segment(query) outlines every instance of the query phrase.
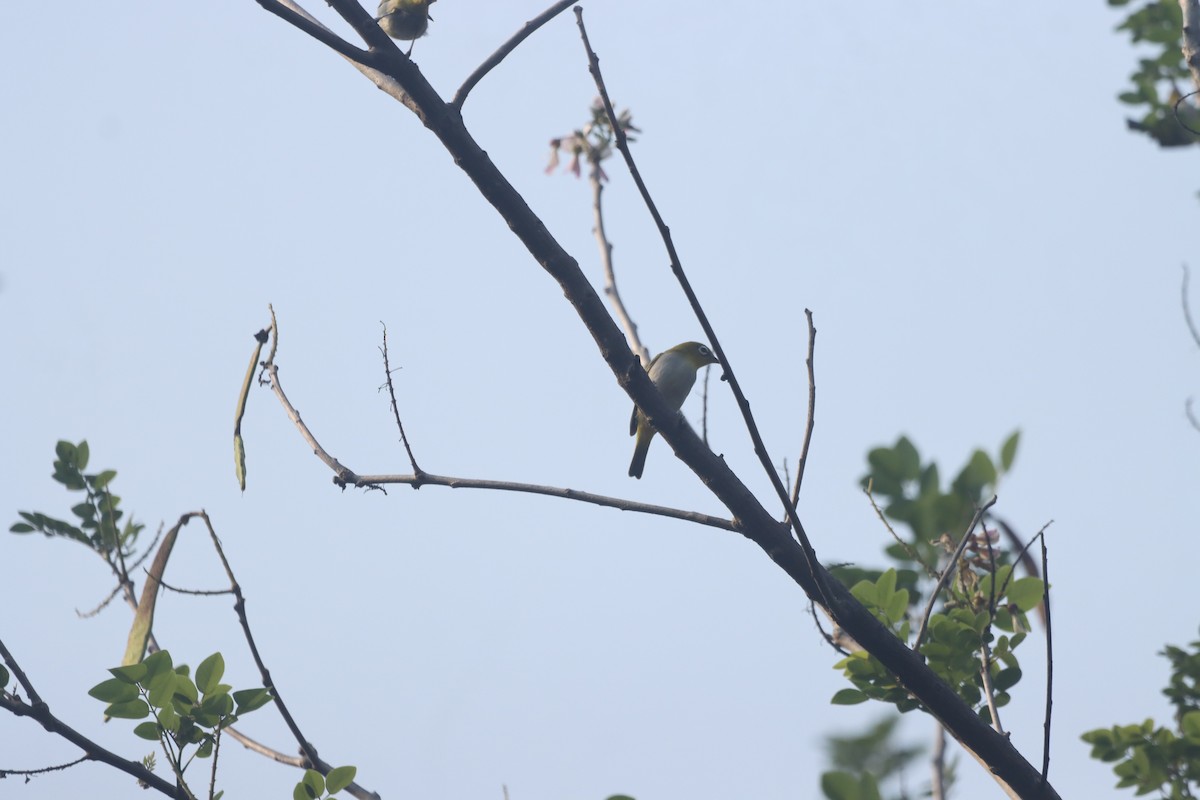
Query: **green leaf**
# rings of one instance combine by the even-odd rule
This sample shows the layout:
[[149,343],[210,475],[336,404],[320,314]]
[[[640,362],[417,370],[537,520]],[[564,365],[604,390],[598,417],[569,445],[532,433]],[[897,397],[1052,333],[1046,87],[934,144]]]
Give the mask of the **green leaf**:
[[352,783],[356,774],[356,767],[352,766],[343,766],[331,770],[326,777],[326,789],[329,794],[334,794],[344,789]]
[[236,704],[237,712],[239,716],[258,709],[272,701],[272,696],[267,688],[256,688],[233,692],[232,696]]
[[1012,582],[1009,586],[1007,593],[1008,599],[1023,612],[1032,610],[1042,601],[1044,586],[1043,582],[1038,578],[1032,577],[1025,577]]
[[74,459],[77,469],[82,472],[87,466],[90,456],[90,447],[85,439],[77,445]]
[[1012,433],[1004,442],[1001,447],[1000,457],[1001,471],[1008,472],[1014,462],[1019,442],[1020,435],[1020,431],[1018,430]]
[[105,712],[107,716],[114,718],[129,719],[141,719],[149,715],[150,711],[149,706],[140,698],[132,701],[114,703],[107,708]]
[[94,489],[101,490],[108,486],[118,473],[114,470],[105,470],[92,478],[92,485]]
[[902,436],[898,440],[894,449],[896,460],[897,475],[900,479],[905,481],[918,479],[920,475],[920,460],[918,451],[908,438]]
[[830,771],[822,774],[820,779],[822,793],[829,800],[861,800],[859,792],[859,781],[856,775],[840,771]]
[[10,678],[10,674],[6,668],[0,663],[0,689],[4,688],[8,683]]
[[169,706],[175,693],[177,674],[173,671],[170,670],[156,673],[143,685],[147,690],[149,702],[156,708],[164,708]]
[[876,582],[877,592],[877,597],[885,604],[895,590],[896,584],[896,573],[895,569],[890,568],[882,573]]
[[852,595],[863,604],[871,608],[877,608],[879,605],[879,594],[875,583],[866,580],[862,580],[851,588]]
[[174,692],[175,697],[184,699],[193,704],[197,702],[198,696],[198,691],[195,685],[187,675],[176,673]]
[[196,669],[196,685],[201,693],[207,694],[213,691],[223,677],[225,666],[221,652],[216,652],[201,662]]
[[838,691],[831,699],[831,704],[836,705],[854,705],[866,702],[869,698],[865,693],[857,689],[846,688]]
[[1181,721],[1180,729],[1186,738],[1194,742],[1200,742],[1200,710],[1193,710],[1184,714]]
[[158,723],[154,722],[143,722],[136,726],[133,731],[135,735],[146,740],[153,741],[158,741],[160,730]]
[[162,672],[173,671],[174,669],[171,656],[168,650],[160,650],[144,658],[141,663],[147,668],[149,676],[152,677]]
[[138,688],[117,678],[110,678],[92,687],[88,692],[91,697],[106,703],[125,703],[138,698],[139,694]]
[[220,692],[205,696],[200,706],[202,713],[214,715],[218,717],[226,716],[233,712],[234,706],[232,698],[227,693]]
[[314,769],[307,769],[304,774],[302,781],[305,786],[313,792],[312,797],[319,797],[324,793],[325,787],[324,777]]
[[35,532],[35,528],[25,523],[15,523],[9,528],[10,532],[19,534]]
[[169,705],[158,710],[157,719],[160,726],[164,729],[172,733],[177,733],[180,727],[181,720],[177,712]]
[[116,668],[112,668],[108,670],[115,678],[131,685],[141,682],[148,675],[148,669],[147,665],[143,663]]
[[1019,667],[1011,667],[1000,670],[993,680],[993,685],[997,691],[1005,691],[1017,684],[1022,677],[1022,673]]

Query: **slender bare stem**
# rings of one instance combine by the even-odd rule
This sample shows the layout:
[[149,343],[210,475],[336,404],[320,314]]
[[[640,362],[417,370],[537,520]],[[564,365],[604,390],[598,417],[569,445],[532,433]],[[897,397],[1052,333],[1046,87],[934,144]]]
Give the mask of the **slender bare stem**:
[[933,749],[931,760],[931,800],[945,800],[945,767],[946,733],[944,726],[939,723],[935,723],[935,729]]
[[1050,760],[1050,747],[1053,698],[1053,667],[1052,622],[1050,607],[1048,564],[1048,550],[1045,539],[1045,527],[1038,534],[1041,541],[1041,553],[1043,588],[1043,607],[1045,611],[1044,621],[1046,626],[1046,657],[1047,667],[1044,724],[1043,759],[1041,773],[1042,784],[1047,783]]
[[383,334],[382,355],[384,361],[386,384],[389,393],[391,409],[404,447],[415,475],[420,476],[423,472],[418,465],[407,437],[399,414],[390,365],[386,325],[383,325]]
[[959,560],[970,540],[973,531],[985,512],[997,502],[997,498],[994,494],[991,499],[976,511],[967,529],[931,592],[912,649],[918,651],[922,643],[934,605],[940,592],[952,575],[957,572]]
[[481,80],[530,35],[567,8],[580,0],[561,0],[533,19],[525,23],[523,27],[474,70],[456,92],[449,105],[460,111],[469,93]]
[[617,288],[612,257],[613,247],[605,229],[602,203],[603,183],[599,160],[593,160],[590,165],[589,180],[592,188],[594,232],[599,250],[605,278],[604,292],[611,302],[617,317],[625,331],[630,347],[639,357],[644,368],[648,368],[650,363],[650,353],[641,342],[637,332],[637,327],[624,304]]
[[808,347],[806,359],[806,365],[808,380],[808,402],[805,431],[800,455],[797,464],[797,471],[790,498],[793,508],[798,505],[800,491],[804,475],[814,427],[816,394],[814,363],[814,358],[816,331],[811,310],[805,308],[805,313],[808,329]]
[[[204,520],[214,547],[229,580],[231,590],[235,597],[234,608],[252,657],[260,673],[264,687],[270,690],[274,704],[299,746],[305,762],[303,766],[310,767],[325,775],[335,767],[319,758],[316,750],[302,732],[283,699],[262,658],[249,623],[244,595],[227,559],[207,513],[202,510],[196,514]],[[353,782],[345,791],[360,800],[378,800],[378,795]]]

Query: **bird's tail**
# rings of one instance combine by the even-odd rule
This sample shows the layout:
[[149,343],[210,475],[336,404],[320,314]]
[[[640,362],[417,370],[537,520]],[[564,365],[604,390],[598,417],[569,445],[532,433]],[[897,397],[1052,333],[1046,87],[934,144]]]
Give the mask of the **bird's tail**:
[[628,475],[635,478],[640,479],[642,476],[646,459],[652,436],[643,437],[639,436],[637,440],[632,460],[629,468]]

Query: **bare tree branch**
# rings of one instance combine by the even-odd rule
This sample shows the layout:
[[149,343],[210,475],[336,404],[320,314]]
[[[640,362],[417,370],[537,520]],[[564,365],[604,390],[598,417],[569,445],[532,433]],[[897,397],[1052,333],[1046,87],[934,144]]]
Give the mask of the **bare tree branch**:
[[413,451],[408,440],[399,414],[392,376],[392,371],[390,367],[386,325],[383,325],[383,343],[381,349],[384,362],[386,385],[390,398],[390,403],[400,435],[403,446],[409,458],[414,474],[419,477],[424,473],[417,464]]
[[809,390],[805,432],[800,455],[797,464],[797,472],[790,499],[792,507],[797,507],[799,496],[804,475],[815,421],[815,409],[816,395],[814,361],[816,331],[811,310],[806,308],[804,312],[808,328],[808,347],[806,359],[806,365]]
[[[926,664],[817,563],[810,547],[794,540],[788,526],[773,518],[719,456],[711,451],[654,386],[575,260],[565,251],[467,131],[457,110],[441,99],[417,68],[401,56],[372,50],[370,66],[384,73],[401,87],[405,103],[446,148],[455,165],[459,166],[529,251],[532,257],[556,282],[596,342],[597,348],[619,383],[673,449],[732,514],[738,531],[755,543],[811,597],[824,603],[837,623],[874,656],[994,775],[1001,785],[1027,799],[1052,800],[1059,796],[1007,739],[994,732]],[[339,12],[353,0],[328,0]],[[787,489],[776,492],[786,501]]]
[[490,56],[467,78],[456,92],[449,105],[460,111],[469,93],[487,73],[500,64],[502,60],[534,32],[567,8],[580,0],[560,0],[537,17],[525,23],[523,27]]

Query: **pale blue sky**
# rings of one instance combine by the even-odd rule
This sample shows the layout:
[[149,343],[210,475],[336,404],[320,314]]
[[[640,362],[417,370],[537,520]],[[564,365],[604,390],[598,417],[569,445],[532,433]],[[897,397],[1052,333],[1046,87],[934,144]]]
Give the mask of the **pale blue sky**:
[[[640,483],[627,478],[629,405],[562,296],[420,123],[342,61],[248,0],[182,4],[131,0],[115,5],[10,4],[0,25],[3,193],[0,197],[0,372],[7,387],[1,508],[66,513],[69,497],[48,479],[55,440],[88,438],[95,469],[114,467],[125,507],[152,526],[203,506],[212,516],[240,579],[272,673],[324,759],[358,765],[361,782],[386,797],[485,798],[597,800],[620,791],[642,800],[817,797],[823,735],[857,726],[877,709],[832,709],[827,699],[843,685],[794,585],[758,550],[735,535],[558,500],[437,489],[339,493],[266,391],[254,393],[245,422],[250,487],[237,491],[230,444],[234,399],[269,302],[280,316],[283,385],[327,449],[359,473],[408,471],[380,387],[380,321],[388,324],[402,414],[423,468],[438,473],[540,482],[718,513],[723,511],[659,440]],[[1125,130],[1117,95],[1136,59],[1103,4],[738,4],[587,2],[588,27],[614,97],[644,130],[636,155],[777,460],[794,461],[803,424],[804,307],[817,315],[818,420],[801,512],[822,559],[876,564],[887,539],[857,487],[867,449],[906,434],[949,475],[977,445],[993,451],[1017,427],[1024,440],[997,510],[1029,535],[1050,520],[1057,663],[1052,778],[1064,797],[1117,797],[1109,767],[1088,760],[1078,734],[1096,726],[1168,717],[1161,646],[1197,638],[1195,493],[1200,441],[1182,414],[1200,359],[1179,314],[1180,263],[1197,260],[1197,153],[1163,151]],[[57,713],[81,730],[135,758],[146,750],[83,693],[119,661],[130,617],[123,607],[80,621],[111,588],[100,562],[73,544],[2,535],[1,634]],[[569,12],[537,34],[473,91],[464,115],[475,136],[564,245],[599,282],[586,183],[544,173],[548,140],[583,122],[594,92]],[[625,299],[653,350],[701,335],[671,278],[656,234],[622,170],[612,164],[608,224]],[[413,57],[444,95],[547,0],[482,3],[442,0]],[[160,641],[191,664],[220,648],[236,685],[256,682],[228,601],[165,596],[157,621]],[[5,781],[5,797],[132,796],[130,782],[92,764],[26,785]],[[222,756],[227,797],[287,797],[298,774],[231,747]],[[24,721],[0,716],[0,768],[36,767],[74,757],[75,750]],[[1043,659],[1031,649],[1006,725],[1031,761],[1040,759]],[[733,402],[718,384],[710,405],[710,440],[768,498]],[[194,526],[178,548],[166,579],[198,588],[220,585],[219,568]],[[963,798],[1000,795],[969,758],[962,763]],[[267,710],[244,727],[280,749],[295,749]],[[908,730],[927,741],[928,723],[912,715]]]

